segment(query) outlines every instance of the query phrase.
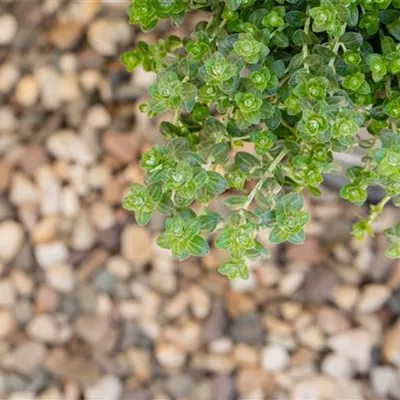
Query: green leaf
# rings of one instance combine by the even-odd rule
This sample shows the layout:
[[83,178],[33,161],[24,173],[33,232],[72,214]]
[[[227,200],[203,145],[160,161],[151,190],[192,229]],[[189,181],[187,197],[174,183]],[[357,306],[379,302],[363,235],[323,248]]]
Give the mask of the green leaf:
[[305,242],[305,236],[304,231],[301,231],[294,235],[291,235],[288,239],[289,242],[294,244],[299,245]]
[[222,220],[223,219],[220,214],[210,211],[200,215],[199,219],[201,227],[201,230],[204,232],[210,233],[214,232],[218,225]]
[[264,259],[268,257],[268,251],[260,242],[256,241],[255,240],[255,244],[254,248],[251,249],[246,252],[246,258],[253,259],[253,260],[260,259]]
[[248,196],[243,196],[237,195],[239,196],[231,196],[227,198],[224,202],[224,205],[230,209],[231,210],[236,210],[240,209],[244,207],[248,200]]
[[224,192],[227,188],[227,183],[224,177],[220,174],[216,172],[212,171],[208,171],[207,174],[207,178],[206,182],[204,186],[207,191],[212,194],[216,194]]
[[152,216],[152,212],[150,212],[139,210],[141,211],[136,211],[135,215],[137,223],[140,225],[144,226],[145,225],[148,223]]
[[238,152],[235,157],[235,163],[239,168],[241,170],[244,172],[250,172],[255,168],[260,166],[260,162],[258,158],[255,156],[249,153],[245,152]]
[[243,0],[225,0],[225,2],[228,8],[232,10],[236,10],[240,7],[243,2]]
[[299,28],[304,26],[307,17],[305,13],[300,11],[295,10],[289,12],[285,14],[285,18],[286,22],[287,22],[295,27]]
[[241,278],[244,279],[248,279],[249,275],[249,272],[247,267],[243,260],[237,259],[233,259],[223,264],[218,268],[218,272],[223,275],[227,276],[230,280]]
[[340,39],[341,43],[345,45],[348,50],[358,50],[361,46],[363,42],[363,37],[360,33],[354,32],[347,32],[341,36]]
[[200,236],[196,236],[190,240],[187,244],[187,248],[191,255],[194,256],[198,257],[202,257],[209,253],[210,249],[208,244],[206,240]]

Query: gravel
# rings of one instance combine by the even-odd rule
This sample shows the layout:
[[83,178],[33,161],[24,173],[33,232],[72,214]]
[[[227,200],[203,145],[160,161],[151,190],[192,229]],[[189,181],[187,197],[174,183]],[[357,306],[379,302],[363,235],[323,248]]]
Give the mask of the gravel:
[[[157,233],[165,220],[157,213],[149,227],[141,227],[120,205],[131,184],[144,181],[137,161],[153,141],[161,143],[156,124],[138,111],[138,105],[146,99],[146,89],[156,78],[139,68],[133,75],[125,72],[117,57],[144,37],[126,23],[125,3],[96,1],[51,2],[36,4],[0,6],[0,340],[0,398],[26,400],[90,399],[130,400],[171,399],[210,400],[255,399],[400,399],[400,263],[389,263],[382,258],[382,235],[358,243],[350,239],[351,222],[362,211],[343,202],[327,188],[319,199],[308,198],[307,204],[314,217],[305,246],[284,246],[274,249],[270,260],[252,263],[250,280],[229,282],[215,271],[224,254],[214,248],[206,258],[175,262],[169,252],[155,246]],[[169,24],[160,24],[158,32],[145,37],[150,42],[171,32]]]

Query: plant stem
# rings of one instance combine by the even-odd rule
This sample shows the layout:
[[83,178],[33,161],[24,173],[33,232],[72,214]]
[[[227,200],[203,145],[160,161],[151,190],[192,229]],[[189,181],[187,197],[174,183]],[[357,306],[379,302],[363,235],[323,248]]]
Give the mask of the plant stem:
[[[260,180],[250,193],[248,199],[243,208],[248,210],[248,208],[254,199],[258,190],[259,190],[268,178],[269,177],[264,177],[264,178]],[[287,153],[287,149],[282,149],[280,152],[270,165],[267,170],[267,172],[272,173]]]

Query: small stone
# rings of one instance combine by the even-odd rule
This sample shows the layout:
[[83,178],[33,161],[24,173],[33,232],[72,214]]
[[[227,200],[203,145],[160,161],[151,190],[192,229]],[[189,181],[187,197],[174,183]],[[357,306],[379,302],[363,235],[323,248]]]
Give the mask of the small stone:
[[91,221],[96,229],[101,230],[106,230],[112,228],[115,223],[115,217],[112,208],[108,205],[102,202],[96,201],[91,205],[90,212],[90,217]]
[[47,286],[40,286],[37,292],[35,302],[36,307],[38,312],[47,312],[51,313],[55,311],[59,305],[60,297],[58,293],[53,289]]
[[17,346],[14,350],[9,353],[2,355],[2,359],[1,363],[3,367],[13,370],[19,373],[24,375],[28,375],[32,374],[36,367],[40,364],[46,353],[46,349],[44,345],[40,343],[30,340],[26,340],[21,344]]
[[44,165],[49,162],[49,160],[46,151],[43,146],[37,145],[28,145],[30,146],[25,146],[18,161],[18,163],[24,171],[27,174],[31,176],[35,175],[38,168]]
[[328,339],[327,343],[330,348],[340,355],[342,355],[355,362],[360,371],[366,371],[370,365],[372,353],[373,340],[370,334],[366,331],[360,328],[354,328],[337,334]]
[[96,241],[96,232],[94,228],[91,224],[87,214],[82,210],[77,217],[74,224],[72,232],[71,241],[71,246],[74,250],[79,251],[86,251],[93,247]]
[[323,334],[320,328],[316,326],[310,326],[301,330],[298,334],[299,339],[301,343],[305,346],[310,348],[316,351],[321,351],[323,348],[325,343],[325,339]]
[[61,264],[48,269],[46,273],[46,279],[49,285],[55,289],[63,293],[69,293],[74,289],[75,285],[75,281],[76,281],[74,272],[71,266],[66,264]]
[[8,220],[0,223],[0,238],[1,236],[0,245],[0,261],[9,262],[13,260],[22,246],[24,239],[24,233],[23,229],[20,224],[14,221]]
[[327,375],[333,378],[343,378],[350,379],[354,374],[354,368],[353,364],[349,359],[344,356],[333,353],[328,355],[324,359],[322,363],[322,372]]
[[271,344],[263,349],[261,356],[261,362],[262,368],[266,371],[271,373],[275,373],[281,371],[286,368],[289,362],[289,356],[286,348],[281,345],[277,344]]
[[378,284],[367,284],[363,289],[359,299],[356,306],[356,311],[363,314],[367,314],[372,313],[376,311],[382,307],[386,302],[390,296],[390,289],[386,286]]
[[256,309],[256,302],[251,296],[234,291],[230,291],[226,296],[226,308],[229,313],[233,318],[237,318],[241,315],[252,312]]
[[27,334],[32,338],[36,340],[48,343],[55,343],[59,338],[59,330],[56,322],[52,316],[43,314],[35,316],[29,323],[26,330]]
[[56,239],[60,225],[60,219],[57,217],[51,216],[45,218],[37,223],[34,229],[31,234],[31,240],[33,244],[41,244],[50,242]]
[[357,300],[359,293],[358,288],[354,286],[348,285],[338,285],[333,288],[332,293],[332,299],[338,307],[339,307],[343,310],[347,311],[351,310],[354,306]]
[[197,285],[192,285],[189,291],[189,301],[190,307],[194,316],[199,319],[203,319],[206,318],[210,311],[211,307],[211,302],[210,297],[207,293],[201,286]]
[[122,233],[121,240],[121,250],[122,256],[126,258],[129,261],[135,264],[144,264],[150,261],[153,253],[152,249],[152,245],[151,236],[147,229],[136,225],[127,225]]
[[117,255],[110,257],[107,261],[107,263],[106,267],[109,272],[118,278],[123,279],[127,279],[131,274],[133,270],[131,264],[121,256]]
[[184,292],[179,292],[178,294],[173,297],[165,304],[164,311],[165,316],[170,319],[174,319],[182,316],[186,314],[187,309],[188,305],[188,297],[186,293]]
[[46,144],[48,151],[58,159],[69,161],[74,161],[82,165],[88,165],[93,163],[95,158],[93,154],[83,139],[70,130],[60,130],[51,135],[47,141]]
[[394,326],[388,330],[384,337],[382,351],[384,356],[386,360],[390,362],[396,366],[400,366],[400,318],[398,318]]
[[111,328],[110,321],[107,317],[104,317],[93,314],[81,314],[75,323],[75,327],[76,333],[91,345],[95,346],[102,342],[110,331]]
[[53,45],[60,49],[65,50],[73,48],[78,42],[81,36],[82,32],[82,26],[78,23],[69,19],[64,21],[58,21],[51,29],[49,37]]
[[232,337],[235,341],[240,342],[251,344],[255,345],[261,343],[264,339],[265,333],[261,319],[259,315],[255,313],[249,313],[243,315],[236,320],[234,322],[231,329]]
[[105,400],[103,399],[112,400],[119,400],[122,392],[122,382],[115,376],[110,375],[106,375],[85,391],[85,395],[87,400]]
[[108,19],[104,18],[99,18],[90,25],[88,31],[88,40],[92,48],[102,55],[109,56],[116,54],[120,46],[126,45],[129,43],[132,34],[128,26],[121,20]]
[[179,375],[168,378],[165,386],[168,392],[174,399],[191,398],[191,394],[194,387],[194,378],[189,375]]
[[51,167],[47,165],[42,165],[38,170],[36,175],[37,185],[39,189],[40,197],[40,209],[42,215],[56,215],[59,213],[60,209],[61,183],[58,180],[56,175]]
[[100,373],[96,364],[94,364],[90,358],[81,355],[75,356],[68,354],[66,350],[61,348],[56,348],[49,351],[46,355],[43,364],[45,368],[58,377],[80,383],[93,383],[100,378]]
[[324,267],[317,267],[310,270],[305,281],[303,286],[302,291],[306,300],[315,303],[322,303],[330,299],[332,291],[338,282],[338,278],[334,272],[328,268]]
[[98,129],[102,129],[107,128],[111,121],[111,118],[109,113],[105,107],[99,104],[97,104],[90,108],[86,116],[86,123],[93,128]]
[[54,387],[51,387],[44,390],[44,391],[40,393],[40,398],[39,396],[38,400],[62,400],[65,398],[64,397],[58,388]]
[[17,325],[16,322],[14,315],[12,314],[11,310],[7,309],[0,309],[0,339],[4,339],[9,335],[15,330]]
[[16,89],[15,93],[15,97],[17,102],[24,107],[30,107],[37,103],[39,95],[39,87],[36,79],[34,75],[24,75],[20,80]]
[[321,375],[317,375],[299,382],[294,385],[291,395],[291,399],[299,400],[322,399],[329,399],[336,398],[335,393],[336,386],[334,381],[326,377]]
[[4,94],[10,92],[17,81],[19,76],[19,68],[16,67],[13,63],[9,62],[3,62],[1,66],[0,67],[0,93]]
[[194,321],[189,320],[184,323],[180,328],[179,333],[179,337],[180,339],[178,343],[185,351],[192,353],[196,351],[201,347],[202,341],[202,332],[200,324]]
[[60,241],[54,241],[47,244],[43,244],[35,246],[35,253],[36,259],[38,263],[42,268],[47,269],[53,267],[57,265],[66,263],[68,256],[68,250],[64,242]]
[[61,194],[60,205],[61,211],[64,216],[69,217],[74,217],[78,214],[80,206],[79,207],[79,202],[77,194],[75,189],[71,186],[67,186],[65,187],[64,187]]
[[104,135],[103,142],[104,147],[107,152],[114,158],[118,161],[124,164],[128,164],[132,162],[137,158],[138,148],[133,135],[129,134],[116,133],[112,132],[109,132]]
[[235,393],[234,380],[232,376],[222,375],[224,376],[218,376],[214,379],[212,389],[212,393],[209,394],[209,397],[205,397],[207,396],[203,387],[197,399],[198,400],[210,400],[214,399],[223,400],[229,400],[235,398]]
[[0,193],[5,192],[8,188],[10,181],[11,171],[11,167],[9,163],[5,160],[0,160]]
[[186,356],[184,352],[183,352],[181,348],[171,343],[165,342],[161,342],[156,345],[155,352],[155,356],[157,360],[163,367],[176,369],[182,367],[186,360]]
[[[13,269],[11,272],[11,279],[18,293],[22,296],[29,296],[32,292],[34,287],[34,283],[30,276],[22,270],[20,269]],[[2,290],[1,288],[0,286],[0,290]]]
[[212,352],[220,354],[226,354],[230,353],[233,344],[231,339],[227,337],[223,337],[215,340],[209,344],[209,350]]
[[397,386],[398,382],[400,378],[397,376],[396,371],[392,368],[388,366],[381,366],[371,369],[370,376],[371,384],[373,388],[377,395],[386,398],[392,393]]
[[292,295],[302,284],[304,280],[305,276],[303,272],[292,272],[286,275],[285,275],[280,279],[279,284],[279,289],[282,294],[287,295]]
[[18,23],[16,18],[11,14],[6,13],[0,16],[0,45],[7,45],[11,43],[16,34],[18,30]]
[[36,70],[35,73],[40,89],[41,97],[41,102],[44,108],[48,110],[55,110],[60,107],[61,101],[62,100],[60,86],[61,84],[60,75],[56,68],[52,66],[48,65],[44,65]]
[[8,398],[8,400],[34,400],[36,399],[35,394],[34,392],[26,391],[15,391],[17,392],[13,392]]
[[317,312],[317,324],[325,334],[329,335],[333,335],[346,330],[350,328],[350,323],[344,314],[340,312],[335,308],[326,306],[327,307],[320,308]]
[[249,345],[241,343],[239,343],[234,346],[233,353],[233,357],[236,363],[241,366],[246,367],[253,367],[257,366],[259,358],[259,352],[255,349]]
[[11,182],[11,190],[9,196],[10,200],[13,204],[17,206],[31,204],[37,204],[39,197],[38,191],[36,187],[23,173],[17,173],[13,175]]
[[3,279],[1,280],[0,281],[0,307],[9,306],[15,305],[14,304],[16,300],[16,291],[12,281],[9,279]]
[[[272,399],[276,389],[276,384],[272,378],[266,371],[259,368],[241,368],[238,373],[236,380],[236,384],[237,390],[243,399],[250,399],[265,398]],[[263,394],[259,397],[253,394],[258,391],[259,391]]]

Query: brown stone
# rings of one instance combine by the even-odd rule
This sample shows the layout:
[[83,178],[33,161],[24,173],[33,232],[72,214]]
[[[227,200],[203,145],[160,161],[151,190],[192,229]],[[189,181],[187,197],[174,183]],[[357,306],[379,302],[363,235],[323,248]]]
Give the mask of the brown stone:
[[114,158],[118,161],[124,164],[128,164],[132,162],[137,158],[138,152],[138,147],[136,143],[132,134],[127,134],[111,132],[107,132],[104,136],[103,141],[103,145],[107,153],[108,153]]

